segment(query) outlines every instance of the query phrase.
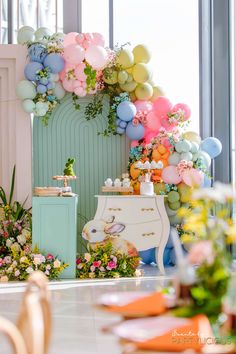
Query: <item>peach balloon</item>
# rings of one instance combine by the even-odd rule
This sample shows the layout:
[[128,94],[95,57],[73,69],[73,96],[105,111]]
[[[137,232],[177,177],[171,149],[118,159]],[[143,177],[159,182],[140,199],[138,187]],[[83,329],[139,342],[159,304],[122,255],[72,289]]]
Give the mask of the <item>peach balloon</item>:
[[76,44],[71,44],[64,48],[64,58],[66,62],[67,63],[74,64],[78,64],[82,62],[84,60],[85,56],[85,52],[83,48],[80,45]]
[[78,34],[77,32],[71,32],[67,34],[66,34],[64,38],[64,47],[67,47],[68,45],[75,44],[77,43],[76,38]]
[[135,162],[131,164],[130,169],[130,175],[132,179],[136,180],[139,176],[141,173],[142,172],[138,169],[136,169],[135,164],[136,166],[137,162]]
[[133,140],[131,143],[131,147],[135,147],[138,146],[139,142],[137,140]]
[[172,166],[172,165],[164,168],[162,172],[162,179],[165,183],[172,184],[177,184],[181,182],[181,178],[179,174],[178,173],[176,166]]
[[152,159],[157,162],[161,159],[161,155],[159,151],[156,149],[154,149],[152,153]]
[[161,119],[161,126],[163,126],[167,131],[171,131],[176,127],[178,123],[177,122],[175,123],[169,123],[169,121],[167,117],[165,117]]
[[182,176],[183,182],[187,185],[191,187],[197,187],[201,185],[204,179],[204,175],[202,171],[192,168],[192,169],[184,171],[183,175]]
[[150,101],[136,100],[134,103],[134,104],[136,107],[137,111],[146,111],[150,112],[152,109],[152,103]]
[[73,92],[74,90],[74,80],[69,80],[65,78],[62,82],[62,84],[65,90],[69,92]]
[[78,65],[77,65],[75,69],[75,75],[78,80],[82,81],[86,81],[87,76],[85,75],[84,70],[86,67],[87,66],[83,63],[82,63]]

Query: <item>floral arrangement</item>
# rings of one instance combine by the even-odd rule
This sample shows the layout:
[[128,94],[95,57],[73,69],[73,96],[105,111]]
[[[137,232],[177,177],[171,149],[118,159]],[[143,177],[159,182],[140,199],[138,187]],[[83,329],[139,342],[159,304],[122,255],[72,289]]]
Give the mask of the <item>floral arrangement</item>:
[[12,201],[14,192],[15,174],[15,168],[14,166],[12,177],[10,195],[8,199],[3,188],[0,186],[0,281],[17,280],[26,280],[30,273],[35,270],[40,270],[51,279],[56,279],[67,266],[56,257],[52,255],[43,255],[38,248],[32,249],[32,216],[29,209],[24,208],[24,203],[22,204],[16,201]]
[[189,286],[190,302],[176,310],[176,315],[187,316],[192,316],[198,313],[205,313],[212,321],[216,321],[223,308],[223,301],[227,291],[229,282],[231,275],[230,269],[231,261],[231,255],[229,251],[228,245],[236,241],[236,227],[230,215],[233,201],[235,195],[231,187],[224,185],[220,183],[216,183],[214,188],[199,189],[194,191],[192,194],[189,208],[181,208],[178,213],[183,219],[183,226],[184,234],[180,237],[184,243],[191,243],[190,251],[187,257],[187,264],[181,274],[180,281]]
[[97,245],[94,247],[88,246],[88,252],[78,256],[77,261],[77,277],[82,279],[87,278],[111,278],[128,277],[137,276],[141,275],[141,271],[136,268],[138,267],[140,258],[136,256],[130,256],[118,250],[114,250],[112,244],[108,242],[102,245]]

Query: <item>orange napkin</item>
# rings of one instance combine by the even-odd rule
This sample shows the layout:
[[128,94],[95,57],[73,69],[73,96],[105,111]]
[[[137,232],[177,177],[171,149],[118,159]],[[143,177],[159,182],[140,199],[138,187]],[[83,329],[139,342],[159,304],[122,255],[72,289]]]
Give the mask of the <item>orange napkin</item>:
[[[192,349],[196,351],[196,352],[200,352],[207,343],[207,339],[212,339],[214,338],[210,324],[208,318],[204,315],[198,315],[188,320],[188,324],[176,328],[160,336],[155,337],[146,341],[140,342],[132,342],[137,349],[147,350],[162,351],[166,351],[179,352],[184,351],[188,349]],[[164,322],[164,316],[163,319]]]
[[165,312],[166,311],[166,307],[165,303],[166,301],[162,293],[158,292],[156,292],[151,294],[133,301],[132,302],[125,305],[119,306],[113,306],[105,307],[106,310],[112,312],[120,314],[126,316],[152,316],[161,314]]

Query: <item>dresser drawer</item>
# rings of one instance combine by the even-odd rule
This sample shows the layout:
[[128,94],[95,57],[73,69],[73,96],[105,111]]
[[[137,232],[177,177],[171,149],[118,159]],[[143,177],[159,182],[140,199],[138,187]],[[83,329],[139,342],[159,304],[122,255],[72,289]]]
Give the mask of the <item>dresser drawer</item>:
[[121,233],[122,238],[123,238],[135,245],[138,251],[144,250],[159,246],[163,231],[162,220],[152,222],[133,225],[135,224],[131,224],[127,225],[126,226],[125,230]]
[[160,214],[156,202],[156,198],[141,198],[137,200],[136,198],[107,198],[103,211],[102,216],[105,220],[112,216],[115,216],[115,221],[120,221],[129,224],[148,222],[154,221],[156,220],[160,220]]

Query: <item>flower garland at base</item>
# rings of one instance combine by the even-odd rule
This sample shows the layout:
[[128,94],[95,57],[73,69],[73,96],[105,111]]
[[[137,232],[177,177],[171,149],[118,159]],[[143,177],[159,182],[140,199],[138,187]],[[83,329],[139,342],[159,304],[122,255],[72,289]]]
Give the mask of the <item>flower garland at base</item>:
[[92,247],[88,245],[88,252],[84,254],[79,255],[77,259],[77,277],[81,279],[92,278],[114,278],[140,276],[142,272],[137,269],[139,262],[140,258],[136,256],[131,257],[123,253],[118,250],[114,250],[111,243],[108,243],[102,246],[98,245],[92,248]]

